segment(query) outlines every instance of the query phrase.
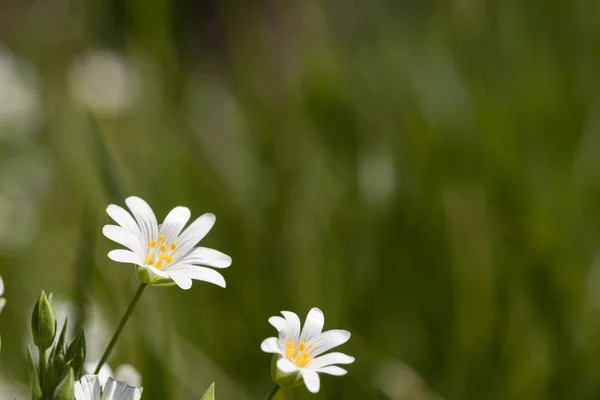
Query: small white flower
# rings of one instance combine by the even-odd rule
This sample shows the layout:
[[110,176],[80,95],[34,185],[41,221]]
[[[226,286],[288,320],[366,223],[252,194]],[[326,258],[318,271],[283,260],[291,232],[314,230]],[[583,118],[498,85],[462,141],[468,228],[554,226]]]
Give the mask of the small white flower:
[[[269,322],[279,331],[279,337],[268,338],[262,342],[261,348],[264,352],[273,353],[280,356],[276,364],[280,381],[276,377],[276,382],[282,386],[282,381],[293,382],[288,387],[294,386],[294,378],[300,375],[308,390],[313,393],[319,392],[320,382],[318,373],[323,373],[340,376],[345,375],[348,371],[334,364],[349,364],[354,362],[355,358],[342,353],[336,352],[323,355],[327,351],[348,341],[351,335],[347,330],[331,330],[322,332],[324,324],[324,316],[321,310],[316,307],[309,311],[302,331],[299,317],[295,313],[287,311],[281,312],[284,317],[276,316],[269,318]],[[285,376],[279,376],[279,371]]]
[[[2,278],[0,275],[0,296],[3,296],[4,292],[4,283]],[[4,297],[0,297],[0,311],[1,313],[6,303],[6,299]]]
[[141,281],[155,285],[169,285],[174,283],[187,291],[192,285],[192,280],[206,281],[222,287],[226,286],[225,280],[219,272],[201,265],[217,268],[228,268],[232,263],[231,257],[213,249],[202,247],[195,247],[211,229],[215,222],[215,215],[208,213],[202,215],[183,230],[191,215],[189,208],[179,206],[170,211],[161,225],[158,224],[155,215],[149,205],[139,197],[132,196],[124,200],[132,213],[116,205],[109,205],[106,212],[118,225],[105,225],[102,232],[106,237],[124,246],[130,250],[113,250],[108,253],[108,257],[117,262],[133,264]]
[[125,382],[118,382],[111,378],[109,378],[105,386],[101,387],[100,379],[95,375],[84,375],[79,381],[75,382],[74,390],[76,400],[139,400],[141,397],[143,389],[127,385]]

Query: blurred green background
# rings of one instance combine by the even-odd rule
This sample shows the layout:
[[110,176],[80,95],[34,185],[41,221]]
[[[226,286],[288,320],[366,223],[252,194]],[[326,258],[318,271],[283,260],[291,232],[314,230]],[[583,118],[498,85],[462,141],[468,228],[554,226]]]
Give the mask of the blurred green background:
[[0,273],[5,280],[7,304],[1,316],[0,390],[3,398],[28,398],[25,356],[30,310],[41,289],[53,292],[61,314],[87,327],[90,360],[98,358],[138,285],[132,269],[105,257],[114,245],[101,235],[109,202],[124,206],[124,196],[135,194],[149,201],[160,221],[173,206],[188,205],[194,216],[213,211],[218,221],[203,243],[233,256],[233,265],[225,271],[227,290],[197,281],[190,291],[152,288],[145,293],[109,363],[114,368],[127,361],[143,373],[144,400],[198,399],[213,380],[220,399],[262,399],[270,388],[269,355],[260,352],[261,341],[275,332],[266,319],[284,309],[304,316],[313,305],[325,311],[325,328],[349,329],[354,337],[339,350],[357,357],[344,378],[322,376],[322,392],[313,396],[303,388],[282,392],[279,399],[598,399],[600,390],[600,2],[577,0],[316,1],[4,0],[0,4]]

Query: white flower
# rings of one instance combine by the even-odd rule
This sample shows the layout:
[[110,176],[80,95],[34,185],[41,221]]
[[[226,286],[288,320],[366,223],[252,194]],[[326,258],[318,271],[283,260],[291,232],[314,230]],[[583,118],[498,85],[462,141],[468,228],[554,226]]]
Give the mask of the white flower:
[[118,382],[111,378],[109,378],[104,388],[100,383],[100,379],[95,375],[84,375],[79,381],[75,382],[74,390],[76,400],[140,400],[142,393],[142,388],[133,387],[128,385],[124,382]]
[[133,263],[141,281],[155,285],[169,285],[174,283],[183,289],[190,289],[193,279],[209,282],[222,287],[226,286],[223,276],[215,270],[198,265],[210,266],[216,268],[228,268],[232,263],[231,257],[213,249],[202,247],[195,247],[211,229],[215,222],[215,215],[208,213],[202,215],[183,230],[191,215],[189,208],[179,206],[170,211],[160,226],[150,206],[141,198],[132,196],[124,200],[132,213],[116,205],[109,205],[106,212],[118,225],[105,225],[102,232],[106,237],[124,246],[130,250],[113,250],[108,253],[108,257],[117,262]]
[[[4,292],[4,283],[2,278],[0,275],[0,296],[3,296]],[[0,312],[2,311],[6,303],[6,299],[4,297],[0,297]]]
[[[101,387],[105,387],[106,384],[109,378],[113,377],[120,381],[122,381],[132,386],[141,386],[141,374],[131,364],[123,364],[117,368],[114,374],[112,369],[106,362],[101,368],[97,375],[100,381]],[[96,366],[98,365],[98,361],[89,361],[84,364],[84,369],[86,373],[91,374],[95,371]]]
[[[302,331],[299,317],[295,313],[287,311],[281,312],[284,317],[276,316],[269,318],[269,322],[279,331],[279,337],[268,338],[262,342],[261,348],[264,352],[273,353],[280,356],[276,364],[278,371],[290,377],[292,373],[296,378],[300,375],[309,391],[315,393],[319,391],[320,385],[319,373],[341,376],[347,374],[346,370],[333,364],[349,364],[354,362],[355,358],[342,353],[336,352],[323,355],[327,351],[348,341],[351,335],[347,330],[331,330],[322,332],[324,324],[324,316],[321,310],[316,307],[309,311]],[[281,376],[282,380],[287,377]]]

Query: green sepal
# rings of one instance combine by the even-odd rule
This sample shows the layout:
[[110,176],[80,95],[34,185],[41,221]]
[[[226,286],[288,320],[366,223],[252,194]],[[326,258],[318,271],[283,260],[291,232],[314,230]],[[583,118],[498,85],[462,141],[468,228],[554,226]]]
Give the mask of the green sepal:
[[54,340],[56,332],[56,319],[54,307],[52,301],[52,293],[48,298],[43,290],[33,309],[31,321],[32,335],[36,346],[42,351],[46,351],[52,344]]
[[30,346],[27,346],[28,352],[28,364],[30,385],[32,396],[32,400],[42,400],[42,392],[38,376],[38,371],[34,362]]
[[214,400],[215,398],[215,383],[213,382],[206,391],[201,399],[202,400]]
[[76,378],[80,378],[83,372],[83,369],[86,358],[86,340],[84,331],[81,327],[80,329],[75,337],[69,345],[66,352],[66,360],[71,362],[74,372]]
[[52,400],[73,400],[74,396],[74,385],[75,381],[74,376],[74,372],[70,368],[68,372],[58,385],[54,391],[52,396]]
[[273,381],[282,388],[292,388],[303,384],[303,379],[300,372],[285,373],[281,371],[277,368],[277,362],[281,357],[282,355],[274,354],[271,361],[271,376]]

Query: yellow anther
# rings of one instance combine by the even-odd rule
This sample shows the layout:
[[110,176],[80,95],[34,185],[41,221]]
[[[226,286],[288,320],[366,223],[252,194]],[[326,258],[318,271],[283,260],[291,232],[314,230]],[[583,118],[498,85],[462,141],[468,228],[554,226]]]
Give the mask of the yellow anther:
[[156,240],[152,240],[149,245],[151,249],[154,249],[156,246],[157,245]]
[[294,345],[292,341],[287,341],[286,346],[288,348],[293,348],[294,346]]
[[310,360],[310,356],[308,352],[305,352],[300,355],[294,360],[296,365],[297,365],[300,367],[304,367],[308,364]]
[[146,255],[146,259],[145,257],[146,262],[148,262],[152,261],[152,257],[150,255]]
[[305,351],[306,347],[306,344],[303,342],[302,341],[299,345],[299,350],[301,351]]
[[171,262],[173,257],[170,255],[159,254],[158,257],[160,259],[169,263]]
[[292,346],[293,347],[288,347],[286,351],[286,358],[290,360],[293,360],[296,352],[295,348]]
[[164,244],[161,244],[160,248],[161,252],[166,252],[167,246],[166,248],[166,244],[162,243]]
[[161,243],[164,242],[165,238],[163,234],[162,233],[159,237],[159,240]]
[[174,251],[175,250],[177,246],[175,242],[172,242],[170,246],[171,251]]
[[155,265],[156,268],[161,269],[162,267],[162,262],[157,262]]

